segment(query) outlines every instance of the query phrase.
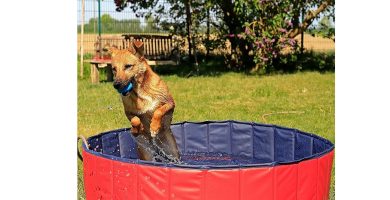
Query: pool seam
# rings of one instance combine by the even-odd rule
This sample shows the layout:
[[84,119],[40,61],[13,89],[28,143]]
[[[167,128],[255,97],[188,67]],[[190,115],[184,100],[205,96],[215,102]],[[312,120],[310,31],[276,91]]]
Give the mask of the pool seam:
[[168,200],[172,199],[171,198],[171,178],[172,174],[171,176],[172,169],[170,168],[168,168]]
[[272,140],[273,148],[273,158],[272,162],[275,162],[275,156],[276,152],[275,145],[275,135],[276,129],[273,125],[272,127],[273,133],[273,142]]
[[228,153],[233,154],[232,152],[233,152],[232,136],[232,123],[229,123],[229,131],[230,141],[229,139],[230,147],[230,152]]
[[186,139],[185,137],[186,137],[184,126],[184,123],[182,123],[181,125],[182,133],[183,138],[182,136],[183,148],[184,152],[186,152],[186,141],[185,143]]
[[251,136],[252,144],[252,159],[256,158],[255,157],[254,148],[254,139],[255,135],[253,122],[252,124],[251,122],[252,132],[252,138]]
[[210,152],[210,148],[209,150],[210,146],[209,135],[210,135],[209,128],[209,124],[206,124],[207,138],[207,152]]

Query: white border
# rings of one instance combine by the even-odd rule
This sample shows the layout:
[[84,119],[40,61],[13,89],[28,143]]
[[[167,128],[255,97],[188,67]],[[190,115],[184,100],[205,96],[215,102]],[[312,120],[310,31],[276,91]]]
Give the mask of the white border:
[[1,160],[0,168],[1,194],[1,199],[77,199],[77,175],[76,142],[77,130],[76,125],[77,110],[76,39],[76,30],[77,14],[76,1],[60,1],[44,0],[42,1],[2,1],[0,8],[1,28],[0,33],[1,69],[0,88],[1,138],[0,142]]
[[389,199],[390,162],[389,127],[390,100],[389,96],[390,92],[390,70],[389,37],[388,24],[389,14],[388,10],[389,6],[374,0],[369,2],[365,1],[336,1],[336,8],[336,137],[336,199]]
[[[3,186],[1,197],[7,199],[72,199],[77,197],[76,122],[77,111],[76,48],[77,1],[44,1],[3,1],[0,7],[1,28],[0,35],[0,48],[2,75],[0,79],[1,131],[0,150],[2,154],[0,169],[0,180]],[[336,1],[336,155],[336,199],[385,199],[390,196],[388,190],[390,177],[389,150],[389,104],[390,68],[388,18],[388,5],[380,4],[376,0],[368,2],[364,1],[352,1]]]

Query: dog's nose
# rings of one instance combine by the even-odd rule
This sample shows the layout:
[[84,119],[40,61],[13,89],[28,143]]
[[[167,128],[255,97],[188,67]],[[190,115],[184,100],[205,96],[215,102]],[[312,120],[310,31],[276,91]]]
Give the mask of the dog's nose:
[[120,88],[121,84],[120,82],[114,82],[113,85],[115,89],[116,89]]

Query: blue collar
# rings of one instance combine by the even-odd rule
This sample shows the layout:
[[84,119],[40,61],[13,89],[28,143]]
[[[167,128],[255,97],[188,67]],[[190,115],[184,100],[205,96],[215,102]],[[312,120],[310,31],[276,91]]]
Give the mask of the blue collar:
[[123,95],[127,94],[126,93],[131,91],[133,87],[133,85],[130,81],[127,86],[121,90],[116,90]]

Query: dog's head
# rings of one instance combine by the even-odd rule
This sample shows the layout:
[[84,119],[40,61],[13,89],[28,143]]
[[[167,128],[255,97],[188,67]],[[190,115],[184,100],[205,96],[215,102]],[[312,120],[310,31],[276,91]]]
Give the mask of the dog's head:
[[112,69],[115,77],[113,85],[116,90],[120,91],[126,88],[130,84],[136,84],[135,80],[138,76],[142,76],[146,69],[143,56],[143,51],[144,47],[143,42],[139,41],[133,41],[128,49],[123,49],[121,50],[114,47],[109,48],[109,52],[111,53]]

